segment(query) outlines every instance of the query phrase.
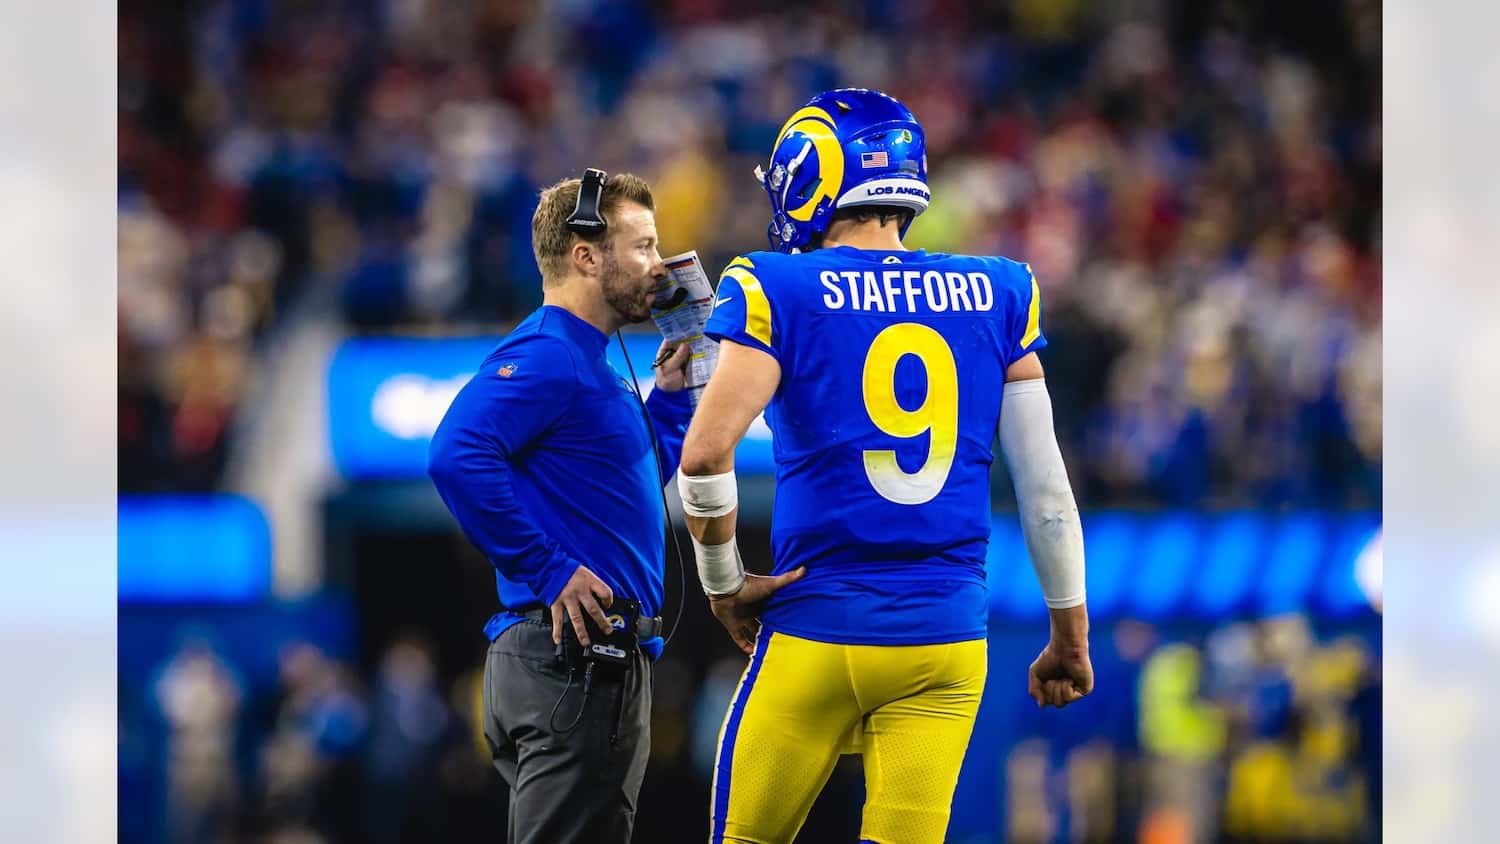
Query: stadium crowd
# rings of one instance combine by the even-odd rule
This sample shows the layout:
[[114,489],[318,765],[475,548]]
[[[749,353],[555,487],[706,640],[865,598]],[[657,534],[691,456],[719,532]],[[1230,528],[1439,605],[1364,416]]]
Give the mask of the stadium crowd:
[[935,204],[915,225],[908,244],[934,250],[1005,254],[1031,263],[1043,288],[1050,380],[1081,506],[1378,506],[1381,452],[1379,3],[1363,0],[1288,3],[848,2],[817,5],[579,0],[572,2],[221,0],[204,4],[122,5],[120,20],[120,466],[122,490],[213,488],[265,342],[288,311],[320,303],[360,332],[501,330],[540,302],[539,278],[529,250],[529,220],[538,188],[589,165],[646,174],[655,186],[665,254],[695,248],[713,268],[764,244],[765,200],[749,173],[769,149],[780,119],[816,90],[851,83],[884,89],[910,104],[927,127]]

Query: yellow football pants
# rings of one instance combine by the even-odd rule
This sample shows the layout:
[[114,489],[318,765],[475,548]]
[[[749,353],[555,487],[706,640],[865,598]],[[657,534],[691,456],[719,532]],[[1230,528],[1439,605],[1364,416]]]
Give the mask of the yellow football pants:
[[711,800],[711,843],[786,844],[794,839],[842,751],[863,754],[866,790],[860,840],[885,844],[921,844],[944,841],[952,799],[987,674],[985,640],[936,645],[906,646],[829,644],[763,630],[722,725]]

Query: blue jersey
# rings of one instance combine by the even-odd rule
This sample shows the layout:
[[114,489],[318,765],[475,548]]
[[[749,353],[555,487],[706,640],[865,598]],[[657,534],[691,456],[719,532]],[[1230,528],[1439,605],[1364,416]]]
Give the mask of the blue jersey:
[[799,254],[756,252],[734,260],[722,275],[706,335],[763,350],[780,362],[782,380],[766,411],[777,469],[772,534],[775,574],[806,565],[807,576],[775,593],[762,618],[767,628],[814,640],[848,644],[935,644],[984,638],[986,630],[985,554],[990,528],[989,471],[1006,370],[1013,361],[1047,344],[1040,330],[1040,296],[1029,266],[1003,258],[834,248]]

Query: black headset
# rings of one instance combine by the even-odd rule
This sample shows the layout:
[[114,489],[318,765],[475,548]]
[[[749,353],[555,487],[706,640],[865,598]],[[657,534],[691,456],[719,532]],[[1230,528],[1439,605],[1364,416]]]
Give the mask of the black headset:
[[584,172],[574,210],[566,221],[567,227],[573,232],[585,238],[604,232],[607,224],[600,212],[600,205],[602,190],[608,175],[602,170],[588,167]]

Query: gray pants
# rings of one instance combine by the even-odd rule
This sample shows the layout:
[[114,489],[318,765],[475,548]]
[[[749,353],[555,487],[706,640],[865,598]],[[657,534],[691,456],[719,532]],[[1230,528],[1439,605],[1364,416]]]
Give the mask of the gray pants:
[[[550,624],[526,620],[504,631],[489,647],[484,676],[485,732],[496,768],[511,788],[507,844],[627,843],[631,836],[639,792],[649,754],[650,734],[651,667],[648,657],[638,652],[633,666],[621,677],[596,670],[586,704],[582,693],[583,671],[576,672],[570,690],[568,668],[555,664]],[[579,713],[584,708],[575,728],[565,731]]]

